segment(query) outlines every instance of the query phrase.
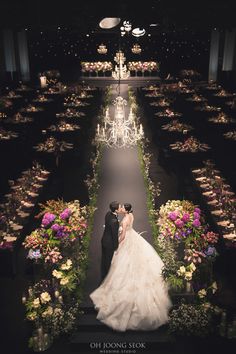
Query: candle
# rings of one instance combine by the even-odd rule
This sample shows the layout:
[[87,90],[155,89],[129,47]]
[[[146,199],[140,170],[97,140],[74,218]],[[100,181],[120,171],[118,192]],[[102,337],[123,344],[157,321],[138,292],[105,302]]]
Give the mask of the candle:
[[100,125],[98,123],[97,128],[97,132],[99,136],[100,130]]
[[45,88],[47,85],[47,80],[46,76],[40,76],[40,82],[41,88]]
[[23,304],[26,303],[26,297],[24,296],[22,296],[22,302]]
[[103,137],[105,137],[105,129],[103,127]]

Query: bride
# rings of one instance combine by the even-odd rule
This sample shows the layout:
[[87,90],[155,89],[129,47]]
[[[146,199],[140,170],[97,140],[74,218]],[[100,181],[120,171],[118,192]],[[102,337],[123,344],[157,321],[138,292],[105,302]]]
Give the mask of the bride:
[[119,239],[119,246],[117,250],[114,254],[109,272],[100,286],[93,292],[89,295],[98,311],[97,319],[113,329],[118,331],[135,330],[152,330],[156,329],[168,321],[168,312],[171,306],[171,302],[168,295],[167,286],[162,278],[161,273],[163,265],[162,261],[152,246],[139,234],[132,228],[134,219],[131,204],[124,204],[122,211],[125,215],[121,223]]

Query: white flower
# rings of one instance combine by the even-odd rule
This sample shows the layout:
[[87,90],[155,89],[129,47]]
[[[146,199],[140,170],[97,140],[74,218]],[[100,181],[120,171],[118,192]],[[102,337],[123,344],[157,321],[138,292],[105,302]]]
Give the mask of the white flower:
[[53,270],[52,275],[58,279],[62,278],[63,277],[63,273],[59,271],[55,270]]
[[217,291],[218,287],[216,282],[213,282],[211,286],[212,290],[213,295],[216,291]]
[[34,311],[32,312],[27,315],[27,319],[33,321],[37,318],[37,313]]
[[41,299],[37,298],[33,301],[33,306],[34,308],[38,308],[40,305],[40,300]]
[[42,303],[46,303],[50,301],[51,299],[51,297],[49,293],[47,292],[43,292],[42,294],[41,292],[40,298],[42,302]]
[[192,272],[190,271],[186,271],[185,274],[185,280],[189,281],[192,280]]
[[203,298],[206,297],[207,293],[205,289],[202,289],[198,291],[198,294],[199,298]]
[[63,314],[62,313],[62,309],[60,308],[55,308],[54,310],[54,314],[57,315]]
[[192,262],[189,266],[190,271],[194,272],[196,269],[196,267],[194,263]]
[[66,277],[65,277],[61,279],[60,282],[61,285],[66,285],[69,281],[70,280]]
[[186,270],[185,266],[180,266],[179,270],[177,272],[178,275],[181,276],[185,274]]
[[51,316],[53,313],[53,309],[50,305],[42,314],[42,318],[43,317]]

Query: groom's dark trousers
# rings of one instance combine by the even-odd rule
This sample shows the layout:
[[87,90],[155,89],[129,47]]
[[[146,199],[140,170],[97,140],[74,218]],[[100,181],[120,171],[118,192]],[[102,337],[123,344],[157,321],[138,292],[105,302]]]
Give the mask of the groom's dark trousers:
[[102,280],[105,278],[109,271],[112,259],[114,252],[118,247],[118,237],[119,223],[116,215],[111,212],[108,212],[105,217],[105,227],[102,239],[101,241],[102,245],[102,251],[101,272],[101,276]]

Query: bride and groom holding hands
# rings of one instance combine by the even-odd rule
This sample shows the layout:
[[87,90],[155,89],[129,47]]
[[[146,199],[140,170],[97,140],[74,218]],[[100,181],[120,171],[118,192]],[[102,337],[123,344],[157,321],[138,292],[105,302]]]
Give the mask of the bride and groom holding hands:
[[[153,330],[168,322],[168,313],[171,306],[171,302],[168,293],[168,288],[162,277],[162,272],[163,262],[154,249],[140,234],[133,229],[134,218],[131,204],[127,203],[123,205],[116,201],[110,204],[110,210],[105,217],[105,227],[102,239],[102,261],[101,268],[102,282],[100,286],[89,295],[94,304],[95,308],[98,312],[97,319],[113,329],[118,331],[135,330]],[[125,215],[119,224],[118,214]]]

